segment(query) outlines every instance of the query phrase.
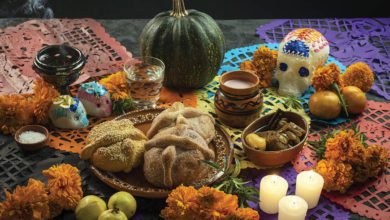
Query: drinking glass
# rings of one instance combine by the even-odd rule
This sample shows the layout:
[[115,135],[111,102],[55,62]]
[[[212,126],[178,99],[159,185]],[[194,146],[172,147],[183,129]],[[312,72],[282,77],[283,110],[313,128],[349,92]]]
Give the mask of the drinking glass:
[[136,108],[140,109],[155,108],[156,104],[160,97],[160,93],[162,86],[164,74],[165,66],[163,62],[159,59],[154,57],[146,56],[141,57],[136,57],[124,63],[124,69],[126,77],[126,80],[129,86],[130,95],[134,102]]

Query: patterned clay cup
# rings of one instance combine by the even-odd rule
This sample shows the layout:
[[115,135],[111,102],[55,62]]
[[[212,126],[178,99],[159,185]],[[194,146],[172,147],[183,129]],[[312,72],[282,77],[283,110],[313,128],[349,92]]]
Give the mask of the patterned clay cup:
[[214,102],[215,106],[215,110],[220,120],[225,124],[232,127],[241,128],[245,127],[257,118],[259,117],[261,108],[263,103],[263,97],[261,91],[260,93],[259,81],[258,77],[250,71],[239,70],[224,73],[220,78],[220,89],[216,92]]

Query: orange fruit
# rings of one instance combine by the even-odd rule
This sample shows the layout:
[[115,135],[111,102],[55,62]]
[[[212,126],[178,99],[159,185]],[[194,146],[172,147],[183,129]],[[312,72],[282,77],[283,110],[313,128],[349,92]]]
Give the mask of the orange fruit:
[[365,108],[367,100],[365,94],[362,90],[355,86],[345,86],[347,87],[343,87],[341,91],[347,105],[347,111],[351,114],[359,114],[363,112]]
[[312,114],[317,117],[320,118],[330,120],[328,119],[333,119],[338,117],[341,111],[341,105],[340,101],[338,97],[334,92],[330,91],[321,91],[315,93],[310,97],[309,104],[309,109]]

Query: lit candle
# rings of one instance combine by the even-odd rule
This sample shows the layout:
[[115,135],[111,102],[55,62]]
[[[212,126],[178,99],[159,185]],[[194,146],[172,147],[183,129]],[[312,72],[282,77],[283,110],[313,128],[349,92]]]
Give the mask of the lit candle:
[[263,177],[260,183],[260,196],[259,200],[261,202],[259,203],[261,210],[269,214],[274,214],[278,212],[278,203],[280,199],[286,195],[288,187],[288,185],[287,181],[283,178],[279,176],[275,175],[270,175]]
[[313,171],[303,171],[297,175],[296,184],[296,195],[302,197],[308,204],[309,209],[314,208],[318,203],[324,183],[324,181],[323,177],[319,174]]
[[280,200],[278,205],[279,207],[278,220],[304,220],[307,212],[308,206],[307,202],[303,199],[301,197],[297,196],[289,195],[291,196],[286,196],[281,199]]

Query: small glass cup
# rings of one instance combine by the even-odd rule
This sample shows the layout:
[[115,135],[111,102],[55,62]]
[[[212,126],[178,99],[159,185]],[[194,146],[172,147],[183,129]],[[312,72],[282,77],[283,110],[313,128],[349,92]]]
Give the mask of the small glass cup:
[[136,108],[140,109],[155,108],[156,104],[160,97],[160,93],[162,86],[165,68],[164,63],[160,59],[153,57],[145,56],[143,57],[136,57],[128,61],[124,65],[124,69],[126,77],[126,80],[129,86],[130,95],[134,102]]

